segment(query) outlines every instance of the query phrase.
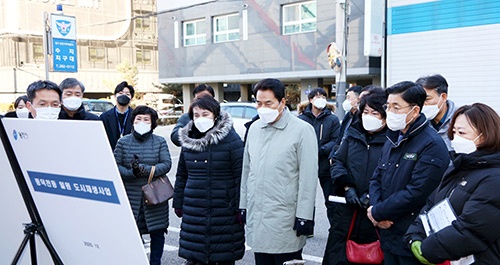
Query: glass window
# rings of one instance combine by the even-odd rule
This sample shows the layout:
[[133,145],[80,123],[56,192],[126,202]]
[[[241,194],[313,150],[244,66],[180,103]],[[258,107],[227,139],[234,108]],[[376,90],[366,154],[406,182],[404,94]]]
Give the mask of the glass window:
[[43,44],[39,44],[35,43],[33,45],[33,59],[36,60],[44,59]]
[[135,28],[138,29],[146,30],[150,30],[150,19],[148,18],[136,18],[135,21]]
[[228,109],[230,115],[234,118],[243,118],[244,116],[245,107],[243,106],[230,106]]
[[239,40],[239,19],[240,19],[238,14],[230,14],[232,15],[219,16],[213,18],[214,22],[214,43],[222,42],[233,41]]
[[136,53],[136,63],[151,64],[151,51],[147,50],[137,50]]
[[316,1],[310,1],[306,2],[288,5],[283,5],[283,35],[305,32],[309,32],[317,30],[316,29],[317,14],[316,7]]
[[184,46],[201,45],[206,44],[206,22],[203,18],[202,20],[188,21],[184,22],[183,25],[183,32]]
[[89,61],[104,61],[105,59],[105,49],[101,47],[90,47],[88,48],[89,54]]
[[256,108],[247,106],[246,108],[245,117],[245,118],[250,119],[251,119],[255,116],[257,115],[257,111]]

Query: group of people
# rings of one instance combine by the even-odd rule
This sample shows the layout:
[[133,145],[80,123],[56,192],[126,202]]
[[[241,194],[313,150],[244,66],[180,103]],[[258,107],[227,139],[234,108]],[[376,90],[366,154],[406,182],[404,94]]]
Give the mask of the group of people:
[[[490,107],[479,102],[457,108],[448,97],[448,83],[440,74],[420,78],[414,82],[404,81],[385,89],[375,86],[349,88],[343,106],[346,111],[341,123],[328,106],[324,88],[310,90],[307,104],[297,118],[286,106],[285,87],[278,79],[263,79],[252,88],[259,114],[247,124],[245,139],[241,139],[234,130],[231,117],[221,109],[212,87],[200,84],[193,91],[194,99],[187,113],[181,116],[171,135],[171,141],[181,149],[176,175],[172,206],[176,215],[182,219],[179,243],[179,256],[187,260],[185,264],[210,264],[229,265],[245,256],[245,241],[254,251],[255,265],[268,265],[302,261],[302,251],[308,237],[314,235],[315,196],[318,179],[322,189],[330,227],[322,264],[353,264],[346,253],[346,244],[349,239],[363,245],[380,240],[385,265],[435,264],[466,258],[475,264],[500,264],[500,229],[495,225],[500,216],[500,196],[496,193],[500,186],[500,116]],[[36,81],[28,87],[27,96],[15,101],[16,111],[5,116],[89,120],[101,120],[106,130],[131,206],[140,233],[151,236],[150,264],[160,264],[169,221],[169,202],[153,206],[145,204],[141,188],[152,174],[156,177],[165,176],[170,170],[172,162],[166,140],[152,133],[157,125],[158,116],[155,110],[146,106],[129,107],[135,89],[124,81],[115,88],[116,107],[97,117],[85,111],[80,103],[85,87],[75,78],[68,78],[58,85],[49,81]],[[426,213],[444,201],[454,215],[453,222],[441,229],[429,229]],[[344,197],[346,203],[330,202],[329,195]]]

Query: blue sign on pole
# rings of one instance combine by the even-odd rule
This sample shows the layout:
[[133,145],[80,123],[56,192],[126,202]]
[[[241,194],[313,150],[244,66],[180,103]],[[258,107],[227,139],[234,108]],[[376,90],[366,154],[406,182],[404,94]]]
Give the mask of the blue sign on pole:
[[53,38],[53,70],[60,72],[77,72],[78,70],[77,60],[76,45],[76,40],[72,40]]
[[53,71],[60,72],[78,72],[77,54],[76,33],[76,21],[75,17],[58,14],[51,14],[52,41],[53,53],[52,55],[53,59]]

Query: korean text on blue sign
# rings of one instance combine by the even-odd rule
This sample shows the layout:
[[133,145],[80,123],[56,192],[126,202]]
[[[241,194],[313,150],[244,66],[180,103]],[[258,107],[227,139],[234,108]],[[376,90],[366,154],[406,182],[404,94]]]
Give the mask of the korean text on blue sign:
[[53,67],[54,71],[65,72],[77,72],[78,70],[77,62],[76,45],[76,40],[61,39],[55,38],[53,40]]
[[72,176],[59,175],[55,174],[42,172],[28,171],[28,174],[35,191],[85,199],[120,204],[113,181],[84,178]]

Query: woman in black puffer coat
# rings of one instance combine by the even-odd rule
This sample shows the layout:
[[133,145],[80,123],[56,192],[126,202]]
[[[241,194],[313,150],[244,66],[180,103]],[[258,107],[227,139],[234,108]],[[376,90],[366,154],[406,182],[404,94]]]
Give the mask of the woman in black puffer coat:
[[359,118],[356,118],[348,129],[339,149],[335,153],[330,171],[333,184],[333,191],[336,196],[346,197],[346,204],[334,203],[334,209],[328,218],[334,220],[330,229],[322,265],[342,265],[353,264],[348,261],[346,254],[346,245],[349,228],[355,212],[356,217],[351,237],[355,242],[363,244],[378,240],[375,228],[366,215],[368,204],[369,181],[377,165],[383,146],[386,141],[386,113],[383,107],[387,100],[387,96],[382,88],[374,88],[371,92],[363,96],[360,103]]
[[233,128],[230,116],[224,112],[220,112],[220,104],[210,96],[203,96],[191,104],[189,111],[189,115],[192,121],[180,131],[180,136],[182,147],[176,178],[173,205],[176,214],[182,218],[179,247],[179,256],[188,260],[188,264],[232,264],[243,257],[245,249],[244,244],[244,227],[237,217],[238,210],[243,150],[243,142]]
[[133,129],[131,134],[126,135],[119,139],[115,148],[114,154],[126,191],[132,210],[134,216],[141,234],[150,234],[151,240],[151,244],[150,265],[160,265],[163,252],[163,247],[165,239],[164,235],[167,231],[169,223],[168,218],[169,210],[167,202],[154,206],[146,206],[141,187],[147,183],[152,166],[155,166],[154,177],[165,176],[169,171],[171,167],[171,159],[167,144],[164,138],[153,134],[153,130],[158,125],[156,121],[158,117],[155,110],[146,106],[137,106],[132,113]]
[[459,107],[453,116],[448,133],[453,148],[456,154],[452,165],[448,170],[439,186],[429,198],[427,205],[421,211],[425,212],[444,200],[448,199],[456,216],[456,220],[446,227],[427,236],[420,218],[416,218],[415,222],[410,226],[405,237],[414,255],[422,264],[440,263],[446,260],[455,260],[465,257],[473,259],[475,265],[492,264],[500,264],[500,228],[498,224],[500,217],[500,118],[493,109],[481,103]]

